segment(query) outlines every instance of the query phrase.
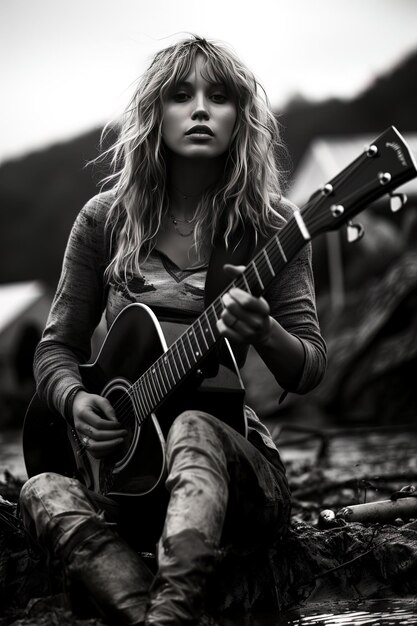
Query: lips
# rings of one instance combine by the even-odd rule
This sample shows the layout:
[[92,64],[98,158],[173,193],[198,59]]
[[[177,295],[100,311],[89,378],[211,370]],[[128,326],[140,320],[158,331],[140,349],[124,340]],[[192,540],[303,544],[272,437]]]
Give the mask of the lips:
[[185,133],[186,135],[199,134],[206,134],[210,136],[214,136],[213,132],[208,126],[204,125],[195,125]]

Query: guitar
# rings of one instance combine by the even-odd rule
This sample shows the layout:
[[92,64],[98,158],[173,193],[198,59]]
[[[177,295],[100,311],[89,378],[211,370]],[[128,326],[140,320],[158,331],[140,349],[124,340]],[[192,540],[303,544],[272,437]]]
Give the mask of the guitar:
[[[245,435],[244,404],[244,390],[236,367],[230,347],[225,340],[229,362],[228,366],[221,365],[215,376],[212,371],[212,357],[221,340],[215,327],[223,309],[221,296],[234,285],[256,296],[262,295],[275,277],[300,250],[316,235],[339,228],[371,202],[417,176],[416,163],[402,136],[394,127],[390,127],[347,167],[312,195],[309,200],[255,256],[242,274],[231,283],[192,324],[181,331],[168,347],[164,332],[171,332],[173,328],[163,328],[152,311],[143,304],[131,304],[120,313],[111,327],[95,363],[79,366],[83,382],[88,391],[99,394],[109,399],[119,420],[128,431],[128,435],[115,454],[98,461],[88,453],[77,434],[57,412],[51,411],[35,394],[26,414],[23,435],[24,458],[29,476],[46,471],[54,471],[66,475],[74,475],[93,491],[118,498],[149,495],[162,484],[165,473],[165,438],[174,417],[187,408],[198,408],[212,413]],[[402,193],[392,196],[392,210],[398,210],[406,199]]]

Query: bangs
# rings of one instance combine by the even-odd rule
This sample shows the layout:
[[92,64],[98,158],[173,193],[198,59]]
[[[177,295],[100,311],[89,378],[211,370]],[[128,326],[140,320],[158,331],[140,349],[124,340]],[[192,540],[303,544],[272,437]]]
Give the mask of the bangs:
[[[204,80],[225,90],[236,106],[237,116],[223,173],[216,185],[209,188],[198,203],[194,228],[197,243],[206,239],[214,245],[220,227],[228,246],[230,236],[243,219],[253,224],[257,232],[270,237],[270,228],[276,229],[277,218],[285,219],[277,212],[281,199],[281,172],[277,160],[276,148],[281,148],[278,124],[262,88],[254,75],[227,45],[211,42],[192,35],[193,39],[187,39],[158,52],[137,84],[137,88],[126,109],[117,139],[100,157],[109,156],[113,172],[102,181],[103,185],[112,183],[115,196],[106,220],[106,229],[112,239],[117,237],[118,244],[105,270],[106,281],[125,285],[127,276],[136,273],[140,276],[142,255],[149,255],[155,246],[155,237],[167,212],[167,163],[162,134],[164,103],[169,91],[177,88],[188,79],[198,57],[201,74]],[[113,135],[113,127],[106,125],[102,135],[102,146],[105,139]],[[122,215],[126,221],[124,229],[117,229]]]
[[223,85],[226,88],[227,92],[237,100],[242,92],[243,91],[242,86],[235,81],[236,75],[231,69],[231,68],[224,64],[223,60],[212,56],[206,55],[208,56],[204,56],[203,64],[201,72],[202,77],[210,83]]
[[179,48],[175,47],[166,50],[165,67],[165,73],[167,77],[160,89],[160,93],[163,98],[169,90],[179,83],[184,82],[190,73],[198,55],[203,58],[201,73],[202,77],[210,83],[217,85],[223,85],[229,94],[237,100],[247,97],[249,91],[242,68],[238,67],[238,61],[231,58],[230,53],[217,48],[204,41],[193,41],[184,43]]

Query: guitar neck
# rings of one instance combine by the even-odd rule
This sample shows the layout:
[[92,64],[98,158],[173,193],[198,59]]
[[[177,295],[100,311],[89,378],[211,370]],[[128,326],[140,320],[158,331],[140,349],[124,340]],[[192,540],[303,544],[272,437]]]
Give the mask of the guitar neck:
[[247,266],[242,274],[232,282],[168,349],[129,389],[137,410],[138,419],[141,422],[160,405],[163,400],[195,369],[213,348],[220,338],[216,325],[224,309],[222,296],[234,286],[257,297],[264,293],[275,277],[306,243],[309,238],[299,211],[295,216],[261,249]]
[[404,182],[417,176],[417,167],[411,151],[395,127],[389,127],[354,161],[313,195],[301,211],[295,211],[294,215],[254,258],[247,266],[242,274],[228,285],[225,289],[204,312],[129,389],[137,410],[137,418],[142,421],[157,408],[170,392],[191,372],[196,369],[220,338],[216,325],[224,309],[222,295],[233,287],[237,287],[258,298],[264,293],[274,278],[311,238],[319,233],[337,229],[371,202],[391,191]]

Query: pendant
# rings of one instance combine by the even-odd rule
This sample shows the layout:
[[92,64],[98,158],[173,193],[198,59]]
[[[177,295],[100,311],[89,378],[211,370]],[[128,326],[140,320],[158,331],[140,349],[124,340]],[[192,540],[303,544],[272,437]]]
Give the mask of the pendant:
[[180,230],[178,225],[178,221],[180,221],[184,223],[189,224],[193,222],[193,220],[179,220],[172,214],[170,214],[170,217],[175,230],[178,234],[179,236],[184,237],[188,237],[194,232],[194,228],[192,228],[189,232],[185,233]]

